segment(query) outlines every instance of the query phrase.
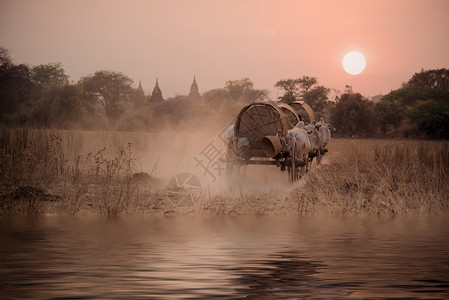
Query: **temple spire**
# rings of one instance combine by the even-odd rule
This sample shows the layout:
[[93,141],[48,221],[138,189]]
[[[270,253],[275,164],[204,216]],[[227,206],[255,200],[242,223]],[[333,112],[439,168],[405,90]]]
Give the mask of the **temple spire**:
[[197,84],[196,81],[196,77],[194,74],[194,79],[192,84],[191,87],[190,92],[188,96],[189,99],[195,101],[201,101],[202,99],[200,92],[199,94],[199,89]]
[[156,78],[156,83],[151,96],[149,100],[149,103],[155,103],[164,101],[162,94],[162,92],[160,88],[159,89],[158,78]]
[[145,96],[144,93],[142,85],[140,80],[139,79],[139,84],[137,90],[139,96],[143,97]]

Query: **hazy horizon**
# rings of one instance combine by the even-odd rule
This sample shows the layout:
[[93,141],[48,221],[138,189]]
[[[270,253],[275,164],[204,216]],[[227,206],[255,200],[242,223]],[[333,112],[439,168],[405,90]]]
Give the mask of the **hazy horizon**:
[[[141,80],[146,95],[151,93],[157,77],[165,98],[188,93],[195,75],[201,93],[214,88],[224,87],[226,81],[248,77],[254,82],[255,88],[269,90],[274,100],[279,92],[273,86],[279,79],[296,78],[305,75],[317,77],[321,85],[342,91],[346,85],[351,85],[355,91],[367,96],[372,96],[398,88],[415,73],[422,69],[449,68],[449,41],[447,37],[449,1],[316,1],[312,3],[305,1],[235,1],[209,1],[205,0],[183,1],[106,1],[102,0],[46,1],[0,0],[0,46],[8,49],[15,63],[34,65],[61,62],[71,80],[76,81],[82,77],[104,69],[123,72],[134,80],[135,88]],[[344,53],[357,49],[365,55],[367,64],[363,74],[353,76],[344,72],[341,63]]]

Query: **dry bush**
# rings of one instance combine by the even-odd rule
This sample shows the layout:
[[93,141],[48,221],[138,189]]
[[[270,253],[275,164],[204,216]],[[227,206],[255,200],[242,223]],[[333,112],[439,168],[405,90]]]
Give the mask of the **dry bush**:
[[133,197],[136,189],[135,185],[131,182],[134,166],[133,167],[134,158],[132,150],[132,144],[128,142],[127,149],[119,148],[115,156],[111,157],[106,155],[106,148],[103,148],[95,153],[88,153],[87,158],[89,162],[90,169],[87,174],[94,176],[97,187],[93,183],[89,186],[92,188],[92,196],[95,200],[100,214],[113,215],[117,215],[126,211],[132,203]]
[[[115,134],[111,133],[106,142],[109,148],[103,147],[97,151],[83,153],[83,140],[90,134],[70,131],[54,131],[23,129],[10,129],[2,128],[0,132],[0,180],[1,184],[0,197],[0,213],[7,214],[33,214],[47,212],[59,212],[75,214],[83,211],[96,209],[97,213],[111,215],[121,214],[131,209],[138,196],[137,185],[131,181],[135,166],[135,155],[132,143],[128,142],[124,148],[123,138],[119,141]],[[21,198],[15,196],[24,187],[28,187],[43,190],[50,190],[61,198],[55,204],[49,205],[49,197],[33,196],[37,193],[22,194]],[[86,140],[101,142],[100,134]],[[115,140],[112,144],[110,139]]]

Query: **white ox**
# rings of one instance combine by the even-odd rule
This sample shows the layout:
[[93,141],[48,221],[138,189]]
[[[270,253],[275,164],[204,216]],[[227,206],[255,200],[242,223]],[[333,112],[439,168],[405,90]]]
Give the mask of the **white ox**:
[[304,127],[308,134],[310,140],[311,146],[311,150],[309,155],[311,162],[316,155],[317,159],[317,163],[320,164],[321,162],[321,155],[327,152],[326,146],[329,144],[331,136],[330,131],[335,128],[331,125],[326,123],[321,116],[319,123],[314,121]]
[[307,133],[304,129],[304,122],[299,121],[294,128],[288,131],[287,136],[287,140],[291,148],[296,141],[296,145],[297,150],[296,154],[296,158],[305,162],[307,168],[307,163],[309,159],[309,153],[311,148],[311,144]]
[[316,156],[318,157],[317,161],[319,165],[320,163],[320,152],[319,150],[322,143],[321,139],[321,135],[320,133],[314,125],[314,122],[309,123],[311,124],[306,125],[302,128],[307,132],[310,142],[309,161],[312,162],[314,157]]
[[322,117],[321,117],[319,122],[316,123],[315,126],[319,131],[321,135],[321,141],[320,146],[323,154],[327,151],[326,147],[329,143],[331,138],[331,131],[335,131],[335,128],[330,124],[326,123]]

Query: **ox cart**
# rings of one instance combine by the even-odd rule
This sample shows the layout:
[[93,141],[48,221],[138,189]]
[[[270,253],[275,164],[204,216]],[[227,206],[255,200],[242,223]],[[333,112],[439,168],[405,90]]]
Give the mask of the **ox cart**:
[[240,112],[233,126],[228,127],[226,133],[226,160],[228,172],[231,172],[235,166],[250,165],[273,165],[280,168],[281,171],[288,171],[289,180],[293,182],[299,179],[301,171],[307,168],[309,161],[308,157],[301,157],[299,154],[301,149],[295,139],[288,138],[288,133],[300,120],[298,116],[298,112],[288,104],[253,103],[244,107]]

